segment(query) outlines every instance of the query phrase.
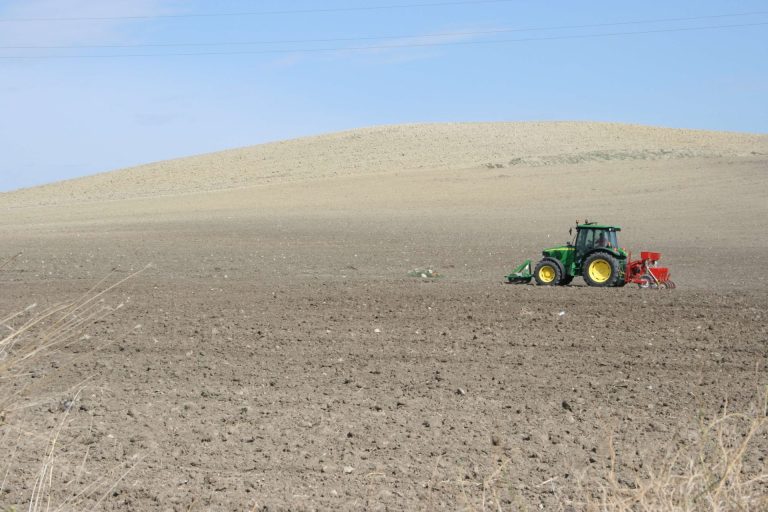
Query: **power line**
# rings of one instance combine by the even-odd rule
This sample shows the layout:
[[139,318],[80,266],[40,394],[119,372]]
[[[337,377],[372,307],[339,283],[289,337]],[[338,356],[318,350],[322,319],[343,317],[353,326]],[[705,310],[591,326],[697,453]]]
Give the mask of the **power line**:
[[413,8],[424,8],[490,4],[509,3],[518,0],[472,0],[458,1],[449,1],[405,4],[394,4],[375,6],[364,6],[329,8],[258,11],[188,14],[167,14],[124,16],[94,16],[72,17],[47,17],[25,18],[0,18],[0,23],[25,22],[59,22],[82,21],[104,21],[127,20],[202,18],[215,17],[257,16],[278,15],[326,13],[386,10]]
[[768,10],[752,12],[689,17],[651,19],[592,24],[500,29],[482,31],[470,31],[409,35],[311,39],[219,42],[199,43],[188,42],[176,43],[113,44],[87,45],[72,45],[36,46],[30,45],[0,46],[2,50],[17,49],[77,49],[144,48],[238,46],[288,44],[341,42],[404,39],[415,39],[443,37],[491,35],[510,33],[598,28],[603,27],[662,23],[700,20],[709,19],[763,15],[768,14]]
[[12,60],[39,59],[94,59],[142,57],[202,56],[246,55],[319,53],[353,51],[385,50],[433,47],[468,46],[527,42],[584,39],[681,32],[718,29],[753,27],[758,26],[767,26],[768,22],[757,23],[703,26],[623,32],[616,32],[562,36],[540,37],[475,41],[462,41],[431,43],[421,43],[348,47],[309,48],[305,49],[281,49],[248,51],[202,52],[189,52],[129,54],[81,55],[49,55],[27,56],[0,56],[0,59]]

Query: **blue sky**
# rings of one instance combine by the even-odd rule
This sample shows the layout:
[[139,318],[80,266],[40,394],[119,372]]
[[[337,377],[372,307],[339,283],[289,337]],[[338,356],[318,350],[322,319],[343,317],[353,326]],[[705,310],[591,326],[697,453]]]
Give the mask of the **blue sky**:
[[[615,121],[677,127],[768,133],[768,4],[764,1],[529,2],[496,0],[473,4],[434,0],[265,0],[261,1],[77,0],[0,0],[0,191],[9,190],[153,161],[319,133],[379,124],[455,121],[581,120]],[[600,34],[747,24],[751,26],[591,37]],[[623,24],[618,23],[743,13],[750,15]],[[234,16],[197,16],[197,14],[242,13]],[[170,53],[194,53],[190,55],[135,57]],[[605,27],[557,28],[601,24]],[[49,18],[92,18],[54,21]],[[373,46],[366,50],[341,50]]]

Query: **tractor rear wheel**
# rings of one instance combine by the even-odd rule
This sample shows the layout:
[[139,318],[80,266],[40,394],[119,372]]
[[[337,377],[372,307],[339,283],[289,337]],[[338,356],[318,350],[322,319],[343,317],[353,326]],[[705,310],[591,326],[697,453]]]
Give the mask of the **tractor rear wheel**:
[[554,286],[559,284],[562,279],[564,273],[562,265],[559,261],[552,258],[543,258],[536,266],[534,270],[534,278],[537,284],[543,286]]
[[601,252],[597,252],[587,257],[584,262],[583,267],[583,277],[588,286],[603,287],[608,287],[616,285],[620,273],[618,260],[609,253]]

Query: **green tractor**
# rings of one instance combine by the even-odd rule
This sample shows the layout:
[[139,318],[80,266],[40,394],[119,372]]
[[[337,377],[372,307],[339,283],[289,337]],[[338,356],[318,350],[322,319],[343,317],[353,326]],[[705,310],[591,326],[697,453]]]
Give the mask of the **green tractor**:
[[[508,283],[529,283],[533,277],[537,284],[546,286],[567,285],[577,276],[583,276],[587,285],[598,287],[623,286],[626,284],[625,273],[629,256],[627,252],[618,246],[617,233],[621,228],[617,226],[603,225],[586,221],[582,223],[576,222],[576,234],[573,240],[565,245],[542,250],[543,257],[531,271],[532,261],[528,260],[506,277]],[[568,233],[573,234],[572,228]]]

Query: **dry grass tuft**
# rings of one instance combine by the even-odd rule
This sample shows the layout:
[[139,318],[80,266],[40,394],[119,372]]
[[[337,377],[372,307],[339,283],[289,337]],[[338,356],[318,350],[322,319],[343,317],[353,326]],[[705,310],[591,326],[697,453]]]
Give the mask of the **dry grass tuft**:
[[20,252],[2,261],[0,261],[0,270],[2,270],[9,266],[12,263],[24,253]]
[[[35,371],[41,359],[54,353],[71,354],[77,344],[84,343],[90,338],[83,335],[84,329],[122,308],[124,304],[110,305],[105,299],[107,294],[146,269],[142,269],[116,281],[112,272],[75,301],[53,305],[41,311],[34,304],[0,320],[0,452],[8,455],[0,459],[0,499],[4,496],[21,460],[40,460],[40,467],[29,486],[26,508],[31,512],[93,509],[100,504],[135,466],[138,460],[120,463],[78,489],[77,483],[83,475],[89,454],[67,449],[75,460],[68,460],[59,452],[71,422],[70,413],[86,386],[85,380],[69,390],[41,389],[40,379],[36,380],[35,389],[23,384],[26,376]],[[24,415],[26,409],[40,405],[41,395],[48,393],[67,396],[61,402],[55,425],[47,432],[45,426],[30,422]],[[105,345],[93,347],[89,344],[87,354],[100,349]],[[70,360],[66,364],[74,362],[75,355],[68,355]],[[13,258],[1,266],[6,266]]]
[[[145,270],[141,269],[110,285],[107,284],[114,273],[104,278],[76,301],[54,305],[41,312],[37,312],[37,304],[33,304],[0,320],[0,325],[7,332],[0,340],[0,376],[6,379],[26,361],[31,359],[43,352],[58,349],[65,349],[68,344],[78,341],[77,336],[85,327],[103,319],[123,307],[123,303],[113,307],[105,303],[103,297],[108,293]],[[3,411],[3,403],[0,401],[0,411]]]
[[685,512],[702,511],[719,512],[768,510],[768,468],[755,443],[757,439],[768,435],[768,387],[748,412],[729,412],[726,404],[720,416],[708,422],[700,421],[699,435],[689,448],[680,450],[645,476],[630,484],[624,483],[617,478],[616,456],[611,443],[612,462],[607,481],[599,486],[600,498],[585,500],[585,510],[620,512],[653,511]]
[[567,483],[556,476],[540,483],[528,482],[523,490],[515,491],[514,461],[499,459],[498,463],[481,471],[467,471],[470,475],[439,482],[433,475],[432,490],[452,495],[453,507],[472,512],[501,512],[545,509],[566,512],[719,512],[768,510],[768,464],[762,451],[768,438],[768,387],[766,387],[744,412],[730,412],[726,404],[716,418],[708,421],[701,419],[692,439],[666,456],[659,456],[666,446],[660,446],[642,462],[646,474],[632,476],[619,467],[613,442],[609,440],[611,465],[602,472],[588,472],[576,485]]

